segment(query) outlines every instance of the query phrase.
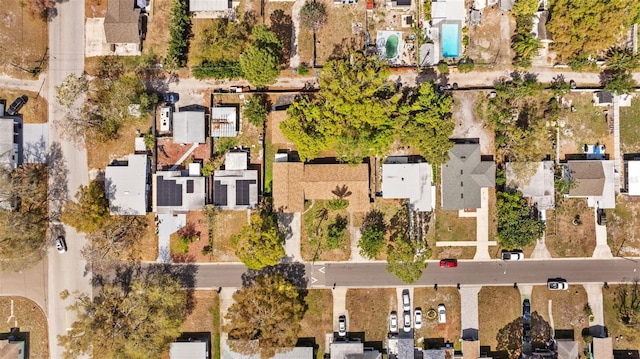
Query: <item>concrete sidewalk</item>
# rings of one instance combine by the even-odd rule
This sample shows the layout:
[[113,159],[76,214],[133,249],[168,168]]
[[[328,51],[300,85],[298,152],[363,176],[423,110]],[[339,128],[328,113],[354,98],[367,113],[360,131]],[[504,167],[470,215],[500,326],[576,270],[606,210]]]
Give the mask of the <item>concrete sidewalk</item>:
[[300,250],[301,232],[301,213],[286,214],[278,213],[278,222],[281,227],[284,227],[285,233],[285,254],[289,261],[294,262],[304,262],[301,256]]
[[481,188],[481,208],[478,209],[476,213],[476,235],[477,247],[474,260],[485,259],[490,259],[489,248],[490,243],[489,240],[489,215],[488,211],[489,203],[489,188]]

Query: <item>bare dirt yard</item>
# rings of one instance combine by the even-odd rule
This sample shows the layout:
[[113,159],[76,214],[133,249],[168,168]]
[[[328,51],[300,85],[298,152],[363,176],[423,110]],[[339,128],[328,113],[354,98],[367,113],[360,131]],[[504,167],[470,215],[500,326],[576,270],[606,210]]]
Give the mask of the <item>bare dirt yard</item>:
[[[23,297],[0,297],[0,329],[0,333],[9,333],[13,327],[18,327],[20,332],[27,336],[29,344],[29,358],[36,359],[44,359],[49,358],[48,326],[46,316],[40,307],[32,301]],[[25,337],[18,335],[19,339]],[[52,300],[57,300],[53,297]]]
[[89,169],[103,169],[114,160],[125,157],[126,155],[134,153],[135,147],[135,138],[149,129],[150,125],[150,118],[144,117],[131,121],[125,122],[118,131],[118,138],[106,141],[96,141],[87,147],[88,165]]
[[640,224],[640,202],[636,196],[619,195],[616,200],[616,208],[612,210],[607,210],[607,235],[608,243],[614,256],[631,256],[635,257],[640,255],[640,234],[638,231]]
[[[547,210],[546,233],[546,244],[549,251],[553,257],[588,257],[592,255],[596,245],[595,232],[595,225],[593,208],[587,207],[587,199],[569,198],[564,198],[556,203],[556,210]],[[573,221],[579,216],[580,221]]]
[[521,300],[521,296],[519,291],[511,287],[483,287],[478,296],[479,318],[479,332],[480,346],[487,347],[487,351],[494,351],[498,350],[499,331],[514,321],[520,318],[522,313]]
[[388,332],[388,318],[391,311],[397,310],[397,294],[395,289],[385,288],[387,289],[348,289],[346,297],[346,308],[349,312],[349,332],[364,332],[364,342],[372,344],[364,346],[373,346],[374,348],[381,349]]
[[306,344],[313,345],[318,351],[317,357],[322,359],[324,352],[324,348],[325,334],[333,332],[333,304],[332,291],[328,289],[314,289],[308,291],[305,298],[307,309],[300,324],[301,328],[299,335],[299,344]]
[[28,101],[19,112],[22,116],[24,123],[46,123],[48,120],[48,103],[44,98],[36,93],[28,91],[17,91],[4,89],[0,89],[0,100],[5,100],[6,102],[5,108],[8,108],[13,101],[20,96],[25,95],[28,97]]
[[39,17],[32,14],[27,2],[20,0],[7,0],[2,2],[2,6],[0,10],[0,48],[3,54],[0,58],[0,72],[16,78],[31,79],[35,76],[31,72],[38,66],[42,66],[42,71],[46,70],[46,63],[48,44],[48,23]]
[[511,46],[511,37],[515,30],[515,21],[511,15],[507,12],[503,12],[496,8],[487,7],[482,13],[482,19],[480,25],[470,27],[468,34],[469,38],[469,44],[466,50],[467,55],[478,64],[489,64],[498,69],[505,68],[510,65],[514,55]]
[[[443,287],[436,290],[432,288],[423,287],[414,289],[414,306],[422,308],[423,316],[423,324],[422,328],[417,330],[415,335],[418,346],[424,345],[427,348],[439,348],[444,347],[445,342],[454,344],[459,341],[461,330],[461,323],[460,296],[459,291],[455,288]],[[446,324],[438,324],[437,317],[433,311],[437,311],[438,304],[444,304],[446,309]]]
[[476,110],[480,96],[487,96],[487,92],[473,92],[466,91],[462,92],[453,92],[453,104],[452,113],[453,117],[456,122],[456,126],[453,133],[452,138],[478,138],[481,146],[481,153],[484,155],[495,155],[494,134],[483,119],[478,118]]

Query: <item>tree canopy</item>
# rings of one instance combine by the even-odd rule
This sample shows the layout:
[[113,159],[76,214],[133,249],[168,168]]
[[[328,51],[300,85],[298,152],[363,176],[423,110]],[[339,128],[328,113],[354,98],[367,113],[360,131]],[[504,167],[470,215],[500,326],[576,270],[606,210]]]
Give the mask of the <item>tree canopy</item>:
[[94,291],[95,297],[85,294],[75,293],[75,302],[67,308],[77,313],[77,320],[71,324],[71,328],[66,335],[58,336],[59,344],[65,348],[64,357],[69,359],[98,352],[102,358],[160,358],[172,342],[181,334],[187,300],[187,293],[181,287],[180,283],[168,274],[162,273],[154,273],[141,278],[135,278],[127,283],[108,283],[103,285],[98,292]]
[[81,186],[76,195],[77,202],[69,201],[65,207],[62,214],[61,219],[64,223],[73,227],[79,232],[90,233],[94,232],[100,228],[108,220],[109,214],[109,204],[105,192],[103,183],[94,180],[90,182],[88,186]]
[[252,41],[250,46],[244,51],[240,57],[240,64],[244,78],[256,87],[263,87],[267,85],[275,83],[276,80],[280,73],[280,63],[282,60],[282,42],[277,38],[275,34],[264,25],[257,25],[252,30]]
[[405,234],[397,237],[390,242],[387,248],[387,271],[408,284],[413,283],[421,278],[422,271],[428,267],[426,261],[431,255],[431,250],[423,245],[423,243],[418,241],[409,239]]
[[327,20],[327,14],[325,5],[321,2],[313,1],[307,1],[300,10],[300,24],[306,28],[316,32],[320,30],[325,24]]
[[550,10],[551,16],[547,26],[552,35],[554,41],[553,48],[558,57],[559,61],[566,62],[575,58],[588,58],[608,49],[624,36],[627,30],[640,13],[640,3],[636,0],[556,0],[550,3]]
[[239,234],[232,237],[232,242],[236,250],[236,254],[241,261],[250,269],[259,269],[277,264],[281,258],[285,257],[284,244],[284,237],[278,228],[276,215],[267,208],[269,206],[264,206],[250,216],[250,223],[243,226],[242,230]]
[[243,116],[253,125],[262,128],[264,125],[268,113],[266,108],[265,99],[261,96],[253,96],[245,100],[243,104]]
[[297,287],[288,281],[280,274],[272,274],[270,275],[259,275],[251,283],[234,293],[233,298],[235,302],[228,310],[225,318],[230,322],[225,330],[229,333],[229,346],[235,351],[245,354],[261,354],[263,358],[273,356],[277,348],[295,347],[300,329],[300,322],[305,311],[304,301]]
[[520,192],[510,193],[498,191],[497,194],[498,218],[498,237],[499,243],[502,247],[511,249],[518,248],[523,248],[530,245],[540,237],[544,230],[545,226],[544,222],[539,219],[537,215],[527,203]]
[[[301,160],[307,161],[317,157],[323,151],[334,149],[342,160],[351,163],[360,163],[364,157],[385,154],[398,136],[402,136],[431,160],[437,161],[448,141],[454,124],[445,115],[450,109],[451,100],[444,95],[436,95],[433,91],[432,84],[426,83],[406,97],[406,101],[400,102],[402,95],[393,83],[388,80],[390,72],[386,64],[376,56],[367,57],[355,52],[352,62],[345,60],[333,60],[326,64],[319,76],[320,90],[313,96],[301,96],[288,109],[289,118],[281,124],[281,128],[286,137],[296,144]],[[418,131],[418,135],[408,136],[411,130]]]
[[361,238],[358,242],[358,246],[360,249],[360,254],[366,258],[373,259],[378,255],[383,248],[385,243],[386,225],[383,213],[374,209],[365,214],[364,220],[361,229]]

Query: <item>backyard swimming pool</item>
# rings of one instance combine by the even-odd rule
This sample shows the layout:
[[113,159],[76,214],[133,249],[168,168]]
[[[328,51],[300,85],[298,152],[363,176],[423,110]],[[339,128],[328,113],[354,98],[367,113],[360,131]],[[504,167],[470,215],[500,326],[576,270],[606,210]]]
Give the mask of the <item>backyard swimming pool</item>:
[[441,38],[442,56],[448,58],[454,58],[459,57],[459,49],[460,39],[459,24],[441,24]]

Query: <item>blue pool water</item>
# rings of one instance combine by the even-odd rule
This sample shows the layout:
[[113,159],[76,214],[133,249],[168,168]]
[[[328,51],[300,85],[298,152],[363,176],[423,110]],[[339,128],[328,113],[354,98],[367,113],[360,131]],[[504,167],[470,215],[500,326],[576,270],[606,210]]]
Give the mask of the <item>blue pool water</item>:
[[442,57],[453,58],[459,57],[460,33],[458,24],[442,24],[441,29],[441,35]]

